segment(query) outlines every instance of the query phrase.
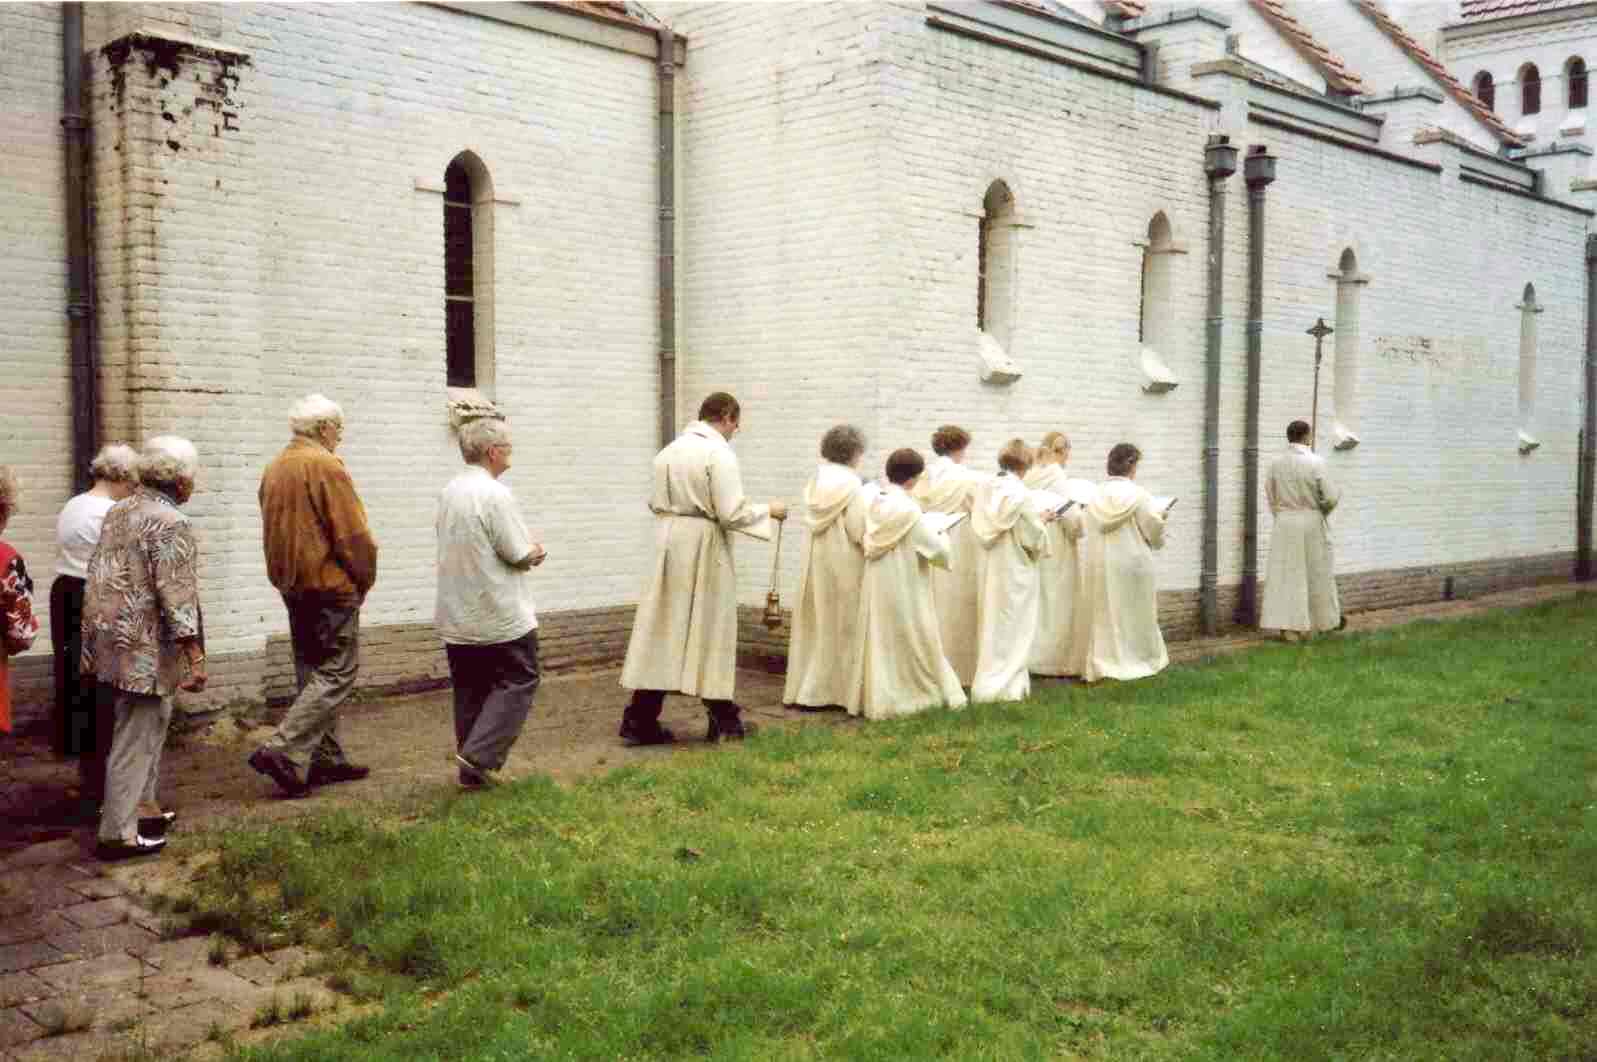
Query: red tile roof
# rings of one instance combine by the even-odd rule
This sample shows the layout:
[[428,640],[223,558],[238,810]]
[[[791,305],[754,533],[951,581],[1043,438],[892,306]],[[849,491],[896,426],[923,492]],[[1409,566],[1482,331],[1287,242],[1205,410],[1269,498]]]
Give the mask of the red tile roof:
[[1355,6],[1374,22],[1383,32],[1406,52],[1440,85],[1463,106],[1492,131],[1503,144],[1516,147],[1524,143],[1484,103],[1448,72],[1444,65],[1371,0],[1354,0]]
[[1146,13],[1147,0],[1103,0],[1103,5],[1110,14],[1127,19],[1140,17]]
[[1574,6],[1586,2],[1586,0],[1461,0],[1460,11],[1462,21],[1468,23],[1545,11]]
[[625,23],[629,25],[653,28],[658,26],[658,22],[643,15],[634,5],[618,0],[556,0],[551,6],[564,8],[598,19]]
[[1335,92],[1358,94],[1369,91],[1364,82],[1342,59],[1314,37],[1307,27],[1288,12],[1282,0],[1251,0],[1252,6],[1283,35],[1286,40],[1325,77],[1329,89]]

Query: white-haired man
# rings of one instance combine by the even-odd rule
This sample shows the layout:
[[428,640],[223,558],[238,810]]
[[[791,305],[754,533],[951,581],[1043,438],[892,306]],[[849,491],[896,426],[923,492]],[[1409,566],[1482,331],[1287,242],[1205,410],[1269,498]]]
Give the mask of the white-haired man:
[[289,413],[293,439],[263,473],[259,493],[268,578],[283,597],[287,610],[299,693],[273,735],[249,757],[250,766],[273,779],[287,796],[304,796],[311,786],[365,778],[370,769],[350,763],[337,739],[338,709],[354,689],[358,665],[359,610],[377,575],[377,548],[362,504],[342,460],[335,453],[343,435],[344,417],[340,405],[315,393],[296,402]]
[[437,575],[436,624],[444,644],[452,681],[459,784],[466,790],[493,784],[524,724],[540,681],[536,616],[529,574],[547,555],[540,544],[533,542],[511,491],[499,478],[511,467],[512,443],[508,428],[502,419],[485,418],[467,422],[459,431],[459,445],[466,467],[441,491],[437,519]]
[[163,436],[150,439],[138,459],[139,489],[109,509],[90,562],[82,617],[82,673],[95,676],[113,699],[114,729],[107,765],[97,853],[104,860],[157,854],[165,844],[165,828],[174,816],[155,803],[159,768],[176,689],[199,691],[207,684],[197,579],[198,551],[188,517],[179,508],[191,497],[199,464],[194,446],[183,438]]

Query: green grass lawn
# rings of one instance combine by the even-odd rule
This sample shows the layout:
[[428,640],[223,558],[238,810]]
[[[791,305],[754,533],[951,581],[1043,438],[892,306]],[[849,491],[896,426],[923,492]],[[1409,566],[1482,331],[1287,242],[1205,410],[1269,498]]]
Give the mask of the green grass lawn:
[[1517,612],[1248,652],[1126,686],[1048,689],[1026,704],[938,713],[898,723],[767,731],[745,746],[671,755],[562,789],[542,779],[445,801],[413,823],[385,825],[344,814],[292,830],[234,833],[198,898],[201,922],[247,936],[334,940],[361,957],[345,981],[383,996],[380,1012],[306,1038],[245,1052],[261,1060],[713,1057],[719,1059],[1554,1059],[1597,1058],[1597,747],[1597,607],[1575,599]]

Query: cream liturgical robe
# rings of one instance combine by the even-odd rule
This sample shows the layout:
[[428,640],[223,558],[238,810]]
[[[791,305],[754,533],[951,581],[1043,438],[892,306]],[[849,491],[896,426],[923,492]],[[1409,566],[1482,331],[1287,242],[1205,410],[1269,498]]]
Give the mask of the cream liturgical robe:
[[[947,567],[933,570],[932,583],[944,652],[963,686],[971,685],[976,670],[977,642],[976,626],[980,549],[967,519],[948,532],[952,550]],[[977,486],[992,477],[963,467],[945,456],[936,456],[928,465],[915,488],[915,499],[924,511],[954,514],[969,511]]]
[[625,688],[674,691],[707,699],[733,699],[737,635],[737,586],[729,533],[734,531],[767,540],[775,533],[767,506],[750,503],[743,492],[737,460],[728,442],[710,425],[697,421],[654,458],[650,508],[656,516],[655,549],[651,571],[636,613],[621,678]]
[[969,524],[981,550],[978,607],[978,657],[970,698],[974,703],[1022,700],[1031,692],[1028,664],[1037,629],[1039,596],[1038,558],[1049,552],[1048,528],[1022,479],[1006,471],[981,485],[974,496]]
[[1331,538],[1326,518],[1339,502],[1339,493],[1327,475],[1325,460],[1304,444],[1291,444],[1289,452],[1272,461],[1266,483],[1266,494],[1274,519],[1260,622],[1261,628],[1294,631],[1330,630],[1340,626],[1341,609],[1335,581]]
[[1068,522],[1082,521],[1086,528],[1086,605],[1091,609],[1091,633],[1083,675],[1089,682],[1107,678],[1126,680],[1153,675],[1169,664],[1166,648],[1158,622],[1153,550],[1163,548],[1165,519],[1153,509],[1152,496],[1130,479],[1113,476],[1099,487],[1098,497],[1086,507],[1084,516],[1075,517],[1075,509],[1065,515]]
[[804,492],[805,517],[809,532],[791,630],[783,703],[817,707],[844,705],[859,646],[856,628],[865,560],[862,547],[867,509],[879,488],[864,484],[851,468],[823,460]]
[[909,715],[937,706],[961,708],[967,703],[959,679],[945,657],[931,583],[932,570],[947,565],[953,548],[946,534],[931,527],[915,500],[896,485],[889,485],[873,500],[867,513],[864,541],[865,569],[861,589],[857,633],[862,646],[855,662],[845,705],[851,714],[877,720]]
[[[1091,624],[1091,609],[1084,604],[1085,582],[1085,552],[1081,543],[1082,526],[1080,521],[1059,520],[1048,527],[1051,551],[1038,559],[1039,595],[1037,633],[1029,663],[1031,673],[1050,676],[1078,676],[1083,673]],[[1029,489],[1045,491],[1076,502],[1078,507],[1090,504],[1097,496],[1097,486],[1090,481],[1067,476],[1062,465],[1036,465],[1023,480]]]

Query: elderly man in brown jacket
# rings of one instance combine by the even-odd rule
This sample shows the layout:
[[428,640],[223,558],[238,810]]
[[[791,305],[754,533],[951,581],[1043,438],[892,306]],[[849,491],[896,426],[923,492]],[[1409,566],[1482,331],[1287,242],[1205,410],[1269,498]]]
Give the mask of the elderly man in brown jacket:
[[365,778],[370,768],[349,763],[337,739],[338,709],[353,690],[357,674],[359,610],[376,577],[377,547],[368,527],[365,511],[342,460],[334,454],[344,432],[342,407],[320,395],[310,395],[294,405],[290,417],[294,438],[264,472],[259,491],[268,577],[283,597],[287,610],[299,693],[274,734],[249,757],[250,766],[273,779],[287,796],[304,796],[312,786]]

